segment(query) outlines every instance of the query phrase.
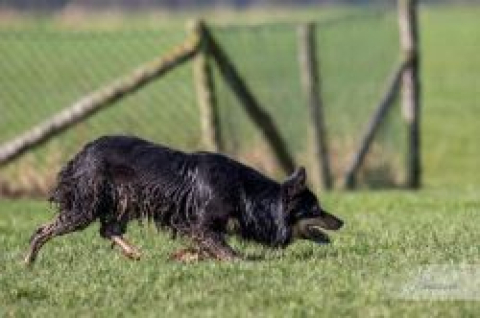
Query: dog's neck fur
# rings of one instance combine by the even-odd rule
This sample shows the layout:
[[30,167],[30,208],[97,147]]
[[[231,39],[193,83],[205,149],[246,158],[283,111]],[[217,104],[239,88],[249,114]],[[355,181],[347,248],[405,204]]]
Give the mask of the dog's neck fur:
[[284,204],[281,191],[281,185],[271,180],[267,186],[263,184],[262,191],[253,191],[250,193],[246,193],[243,199],[244,207],[241,212],[238,220],[240,224],[241,236],[246,239],[250,239],[269,246],[283,246],[289,243],[290,237],[290,232],[286,224],[286,220],[284,216]]

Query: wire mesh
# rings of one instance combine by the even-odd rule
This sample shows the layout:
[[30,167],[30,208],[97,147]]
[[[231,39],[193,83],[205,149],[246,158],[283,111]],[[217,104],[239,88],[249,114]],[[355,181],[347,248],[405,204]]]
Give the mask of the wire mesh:
[[[400,56],[396,11],[386,11],[381,13],[367,16],[365,18],[345,19],[337,23],[318,23],[317,41],[323,81],[323,97],[325,105],[326,123],[329,135],[333,167],[337,180],[342,177],[353,153],[358,149],[361,138],[367,124],[383,94],[390,74],[397,66]],[[359,172],[359,184],[371,187],[397,186],[402,184],[405,174],[404,157],[406,149],[403,126],[398,102],[396,102],[375,137],[364,164]]]
[[[387,80],[399,61],[398,32],[395,12],[384,11],[317,22],[317,47],[322,95],[332,168],[336,183],[340,185],[352,156],[357,150],[363,133],[384,91]],[[301,87],[298,51],[297,24],[291,23],[272,24],[248,26],[242,25],[215,27],[215,35],[235,64],[262,106],[269,111],[298,163],[309,167],[312,172],[317,173],[312,143],[307,99]],[[376,136],[358,178],[360,185],[372,187],[396,186],[401,185],[405,174],[404,159],[406,148],[398,101],[392,108]],[[225,84],[218,80],[217,89],[227,151],[271,173],[278,173],[279,169],[254,126],[249,121],[238,102],[231,94]]]
[[[35,125],[89,93],[112,82],[117,78],[129,73],[138,66],[161,55],[185,40],[185,33],[177,29],[97,31],[41,30],[0,30],[0,81],[2,89],[0,96],[1,127],[0,142],[5,142]],[[200,146],[198,112],[194,95],[190,65],[183,65],[160,80],[151,83],[141,90],[123,99],[51,140],[46,146],[39,147],[13,163],[1,169],[0,182],[9,183],[10,188],[44,192],[52,184],[55,173],[59,167],[88,141],[105,134],[132,134],[183,149],[190,149]]]
[[[94,90],[167,51],[184,40],[186,34],[176,26],[164,28],[106,31],[45,28],[0,29],[0,144],[21,133]],[[394,12],[386,11],[317,22],[317,46],[322,93],[332,167],[338,186],[353,153],[358,148],[361,135],[383,92],[385,84],[399,57],[396,17]],[[84,143],[104,134],[133,134],[184,150],[198,149],[202,147],[199,115],[193,83],[191,65],[186,64],[130,96],[90,118],[0,170],[0,187],[12,192],[17,190],[45,192],[54,182],[54,177],[60,166],[82,147]],[[255,25],[228,25],[212,27],[213,34],[231,59],[262,106],[270,114],[298,164],[307,166],[311,172],[318,173],[315,169],[307,99],[301,87],[298,47],[297,23],[270,23]],[[220,115],[220,124],[226,153],[275,177],[281,177],[282,173],[268,146],[216,70],[215,83]],[[401,184],[404,176],[405,134],[397,102],[382,125],[359,176],[360,183],[369,186],[388,186]]]
[[[218,27],[214,29],[214,35],[232,60],[261,106],[269,113],[297,162],[301,162],[306,158],[301,153],[307,149],[305,142],[306,131],[307,126],[301,124],[307,121],[307,111],[301,90],[300,76],[298,68],[296,41],[296,29],[289,24],[274,25]],[[238,101],[231,93],[226,83],[217,76],[217,92],[224,139],[226,151],[236,157],[270,174],[280,174],[277,162],[259,132],[246,115]]]

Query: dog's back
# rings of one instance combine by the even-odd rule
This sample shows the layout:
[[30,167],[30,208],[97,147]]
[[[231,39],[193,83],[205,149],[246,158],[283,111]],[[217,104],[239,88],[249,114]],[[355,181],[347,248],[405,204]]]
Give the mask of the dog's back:
[[[256,171],[221,154],[202,152],[186,153],[175,150],[134,137],[124,136],[106,136],[89,143],[81,152],[74,157],[60,173],[57,187],[51,200],[63,206],[65,211],[78,210],[100,215],[112,210],[117,216],[129,212],[131,218],[147,217],[155,219],[161,226],[172,226],[184,229],[190,225],[186,222],[196,222],[206,208],[208,204],[223,205],[216,208],[225,214],[219,217],[226,219],[244,213],[246,201],[261,194],[278,191],[279,184]],[[124,206],[118,206],[118,202],[125,202]],[[73,207],[72,202],[81,206]]]
[[180,183],[186,186],[185,182],[191,182],[193,186],[216,188],[221,192],[240,191],[250,193],[256,193],[272,187],[279,188],[279,184],[249,167],[218,153],[200,152],[186,153],[134,137],[120,136],[108,136],[101,138],[86,146],[87,158],[92,158],[108,177],[114,180],[123,179],[141,183],[151,181],[165,183]]

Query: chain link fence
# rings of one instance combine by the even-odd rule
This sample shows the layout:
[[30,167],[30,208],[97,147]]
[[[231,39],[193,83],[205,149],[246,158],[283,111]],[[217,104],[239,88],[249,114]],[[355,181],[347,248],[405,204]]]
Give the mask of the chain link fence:
[[[22,28],[0,27],[0,143],[4,143],[94,90],[129,72],[137,66],[158,56],[184,40],[185,32],[177,26],[149,29],[79,30],[37,26]],[[4,193],[44,193],[52,186],[57,170],[88,141],[105,134],[133,134],[184,150],[201,149],[200,122],[192,76],[192,67],[187,63],[136,93],[121,100],[114,106],[107,108],[10,164],[0,169],[0,186]],[[390,71],[399,57],[397,29],[395,12],[386,12],[317,22],[318,48],[322,89],[334,174],[339,179],[381,94]],[[235,64],[262,106],[269,112],[299,164],[313,167],[308,125],[309,119],[306,98],[301,86],[298,56],[297,23],[270,23],[255,25],[228,25],[213,27],[214,35]],[[253,124],[247,118],[241,106],[217,75],[215,83],[220,113],[220,125],[227,153],[270,174],[280,176],[274,160]],[[403,176],[404,136],[399,107],[394,108],[377,138],[361,174],[367,183],[385,185],[384,181],[398,184]]]
[[[0,127],[0,142],[5,142],[35,125],[94,90],[129,72],[138,66],[162,54],[184,40],[185,32],[177,28],[155,30],[77,31],[48,29],[0,30],[0,81],[2,89],[0,95]],[[30,153],[0,170],[1,182],[13,189],[28,189],[44,192],[52,183],[56,170],[86,142],[103,134],[133,134],[181,148],[193,148],[199,145],[198,111],[192,86],[191,69],[187,64],[168,74],[163,80],[154,82],[138,92],[119,101],[116,105],[104,110]]]
[[[385,89],[387,80],[400,59],[397,20],[396,12],[392,10],[345,17],[316,22],[317,48],[321,86],[332,168],[337,185],[341,182],[349,161],[358,148],[361,136]],[[315,168],[307,98],[302,88],[298,52],[298,24],[286,23],[271,23],[251,26],[240,25],[217,27],[214,34],[242,73],[263,107],[271,114],[294,155],[297,163],[307,166],[313,173]],[[398,186],[404,182],[406,145],[405,132],[398,101],[387,115],[359,174],[359,183],[371,187]],[[222,81],[216,80],[219,103],[227,151],[254,163],[270,173],[277,171],[272,156],[265,155],[266,148],[260,135],[242,111],[241,107]]]

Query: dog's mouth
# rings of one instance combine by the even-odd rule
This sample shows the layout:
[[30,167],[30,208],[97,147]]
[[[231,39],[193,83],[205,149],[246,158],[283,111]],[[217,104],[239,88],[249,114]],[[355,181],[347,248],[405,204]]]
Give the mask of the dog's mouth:
[[327,244],[331,242],[331,241],[328,235],[324,232],[320,226],[316,225],[306,225],[303,230],[303,239],[307,239],[319,244]]
[[309,240],[319,244],[327,244],[331,242],[329,236],[325,233],[324,229],[329,230],[337,230],[343,225],[342,221],[330,215],[326,217],[320,217],[302,220],[298,221],[294,228],[294,237]]

